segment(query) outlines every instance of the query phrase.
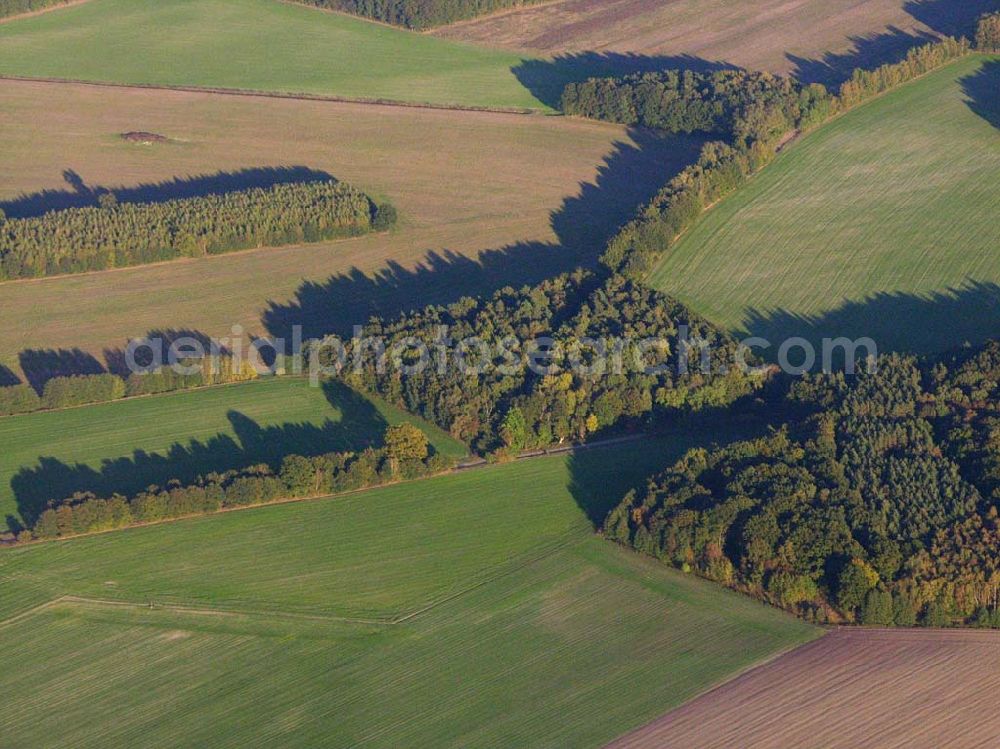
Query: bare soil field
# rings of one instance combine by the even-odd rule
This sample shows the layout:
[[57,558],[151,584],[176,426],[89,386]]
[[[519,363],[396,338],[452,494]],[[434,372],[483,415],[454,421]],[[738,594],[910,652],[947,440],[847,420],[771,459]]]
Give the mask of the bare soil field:
[[887,630],[845,629],[832,632],[765,665],[752,670],[611,744],[616,749],[737,746],[747,749],[798,747],[891,749],[895,747],[959,748],[995,746],[1000,732],[1000,700],[996,688],[996,676],[1000,669],[1000,632],[964,630]]
[[[929,35],[968,33],[977,15],[990,7],[990,1],[948,2],[941,0],[558,0],[554,2],[448,26],[434,32],[443,37],[547,54],[577,53],[587,50],[660,57],[664,63],[685,64],[681,56],[787,73],[796,72],[811,80],[835,77],[857,65],[879,63]],[[623,58],[611,61],[625,68],[657,61]],[[556,64],[573,65],[571,59]]]
[[[18,353],[27,348],[80,348],[99,357],[104,347],[122,346],[126,339],[158,328],[191,329],[215,336],[228,335],[234,323],[253,335],[286,334],[292,322],[305,324],[307,335],[347,329],[373,314],[453,299],[508,284],[528,283],[595,258],[607,237],[678,168],[696,155],[697,139],[666,139],[606,124],[551,117],[418,109],[179,92],[97,88],[70,84],[0,81],[4,137],[0,143],[0,206],[9,216],[73,200],[75,192],[148,183],[159,196],[171,195],[171,180],[227,171],[238,181],[267,179],[271,170],[324,171],[398,207],[401,224],[390,233],[303,247],[268,249],[98,273],[0,285],[0,363],[16,370]],[[140,145],[121,139],[124,132],[155,132],[167,141]]]

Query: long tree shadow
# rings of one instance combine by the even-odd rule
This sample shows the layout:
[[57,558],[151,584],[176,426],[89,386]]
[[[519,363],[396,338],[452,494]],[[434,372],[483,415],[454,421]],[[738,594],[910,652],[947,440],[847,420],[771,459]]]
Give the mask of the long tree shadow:
[[[20,367],[26,381],[40,394],[44,391],[45,384],[52,378],[99,374],[110,372],[125,378],[134,371],[141,371],[157,362],[154,358],[154,349],[147,346],[138,346],[132,350],[131,362],[127,347],[111,347],[103,349],[103,363],[94,355],[79,348],[65,349],[25,349],[18,356]],[[231,350],[201,331],[190,329],[154,329],[137,341],[147,341],[157,348],[162,363],[169,363],[168,357],[172,346],[176,343],[179,354],[188,351],[187,345],[195,343],[207,354],[214,351],[221,355],[229,355]],[[0,386],[17,384],[21,381],[17,374],[5,367],[0,367]]]
[[580,266],[593,266],[611,235],[636,213],[636,207],[650,200],[672,176],[696,159],[704,140],[698,136],[666,136],[635,128],[628,133],[633,143],[618,142],[601,167],[594,183],[581,183],[578,195],[565,200],[550,218],[558,243],[521,242],[503,248],[484,251],[474,258],[445,249],[428,251],[421,263],[410,269],[392,261],[372,276],[356,268],[321,282],[304,282],[291,301],[271,301],[263,316],[263,325],[270,337],[291,340],[293,326],[300,325],[305,339],[331,334],[349,334],[354,325],[366,323],[372,315],[391,316],[430,304],[449,303],[464,296],[487,294],[505,286],[532,284]]
[[0,365],[0,387],[6,387],[21,384],[21,378],[12,370],[5,366]]
[[26,349],[19,354],[19,363],[26,380],[40,395],[43,391],[46,383],[53,378],[80,375],[104,374],[107,370],[93,355],[78,348],[72,349]]
[[986,63],[975,73],[961,80],[962,89],[967,98],[967,102],[972,111],[1000,130],[1000,61],[991,61]]
[[905,11],[929,30],[908,31],[892,26],[880,33],[849,38],[854,48],[844,53],[828,53],[814,60],[787,53],[786,58],[794,64],[793,76],[804,83],[821,83],[829,87],[836,87],[848,79],[856,68],[872,68],[902,60],[912,48],[936,41],[946,36],[974,38],[977,20],[983,13],[1000,9],[1000,0],[908,0],[903,7]]
[[113,194],[120,203],[157,203],[175,199],[199,197],[211,194],[220,194],[253,188],[265,188],[280,184],[332,180],[328,173],[297,165],[288,166],[250,168],[236,171],[181,177],[157,183],[146,183],[130,187],[88,186],[80,175],[69,169],[63,172],[63,177],[69,188],[64,190],[47,190],[25,195],[0,203],[0,209],[9,218],[24,218],[38,216],[51,211],[98,205],[100,195],[108,193]]
[[738,409],[729,409],[724,412],[702,412],[671,420],[640,440],[619,445],[579,450],[568,457],[570,482],[568,487],[576,502],[596,529],[601,528],[609,511],[619,504],[627,492],[642,489],[651,476],[670,467],[690,449],[725,444],[760,435],[767,429],[770,413],[763,415],[750,409],[738,414]]
[[780,343],[792,337],[802,337],[809,341],[818,353],[822,351],[823,340],[845,337],[852,340],[868,337],[876,343],[879,352],[897,351],[922,354],[939,352],[967,343],[975,345],[1000,335],[1000,287],[996,283],[970,280],[958,287],[946,289],[923,295],[894,292],[881,292],[859,301],[848,301],[836,308],[818,315],[805,315],[783,310],[748,310],[742,325],[744,334],[761,337],[772,343],[769,349],[756,349],[761,355],[773,360]]
[[77,463],[68,463],[49,456],[38,457],[37,465],[21,468],[12,478],[11,485],[21,517],[30,526],[51,501],[58,502],[78,492],[92,492],[100,497],[118,493],[131,496],[153,485],[164,486],[173,481],[189,483],[204,475],[261,464],[277,469],[287,455],[296,454],[310,456],[336,451],[358,450],[381,445],[387,422],[369,400],[342,384],[331,381],[324,386],[327,399],[341,414],[337,420],[327,419],[319,425],[310,423],[288,423],[264,427],[236,410],[227,412],[233,435],[220,433],[204,441],[176,442],[165,451],[152,453],[137,449],[131,456],[103,460],[99,468]]
[[567,84],[581,82],[594,77],[614,77],[637,73],[655,72],[673,69],[684,69],[702,72],[735,67],[720,61],[712,61],[690,55],[646,55],[630,53],[588,51],[562,54],[548,59],[525,59],[511,69],[516,78],[538,99],[550,107],[559,108],[563,90]]
[[872,68],[901,61],[912,48],[939,40],[939,35],[923,31],[911,32],[890,26],[887,31],[869,36],[856,36],[849,38],[854,48],[844,53],[827,53],[816,59],[801,57],[787,52],[786,58],[795,65],[791,74],[802,83],[820,83],[834,90],[851,77],[856,68]]
[[917,0],[908,0],[904,5],[904,10],[915,19],[940,35],[973,38],[975,34],[977,21],[983,14],[1000,10],[1000,0]]
[[107,370],[124,378],[137,371],[143,372],[158,365],[169,365],[172,350],[177,357],[189,351],[192,344],[206,355],[216,353],[223,356],[233,353],[229,347],[198,330],[178,328],[151,329],[143,336],[132,341],[135,345],[129,351],[130,343],[123,347],[109,347],[104,349],[103,354]]

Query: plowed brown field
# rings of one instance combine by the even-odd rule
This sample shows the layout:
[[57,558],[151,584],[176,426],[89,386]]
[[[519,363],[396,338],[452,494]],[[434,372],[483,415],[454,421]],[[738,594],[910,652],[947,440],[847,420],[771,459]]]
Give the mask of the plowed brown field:
[[673,711],[610,745],[616,749],[660,749],[666,747],[739,747],[743,749],[785,749],[792,747],[863,749],[994,747],[1000,736],[1000,696],[996,687],[1000,664],[1000,633],[988,631],[936,630],[853,630],[839,630],[747,673]]
[[645,55],[691,55],[702,59],[791,73],[798,66],[794,58],[817,59],[828,53],[852,56],[851,64],[878,62],[894,47],[908,44],[907,36],[962,31],[981,9],[982,0],[952,3],[887,0],[563,0],[457,24],[436,31],[438,35],[454,39],[546,53],[561,53],[591,50],[635,53]]

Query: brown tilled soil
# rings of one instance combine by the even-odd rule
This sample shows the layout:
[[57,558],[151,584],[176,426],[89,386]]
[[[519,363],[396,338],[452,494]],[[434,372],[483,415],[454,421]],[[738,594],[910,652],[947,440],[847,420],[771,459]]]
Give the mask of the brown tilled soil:
[[[932,21],[926,14],[907,12],[914,4],[903,0],[563,0],[445,27],[435,32],[439,36],[498,46],[547,53],[562,53],[589,50],[671,56],[683,55],[780,72],[793,72],[798,67],[793,57],[816,59],[827,53],[854,53],[861,39],[862,51],[852,63],[879,62],[886,48],[906,42],[899,35],[932,32],[916,16]],[[955,2],[956,10],[944,14],[948,23],[957,22],[963,2]]]
[[1000,745],[1000,691],[996,688],[1000,666],[1000,632],[960,630],[880,630],[848,629],[835,631],[768,664],[751,671],[611,744],[616,749],[661,749],[667,747],[738,747],[745,749],[804,747],[893,749],[992,747]]

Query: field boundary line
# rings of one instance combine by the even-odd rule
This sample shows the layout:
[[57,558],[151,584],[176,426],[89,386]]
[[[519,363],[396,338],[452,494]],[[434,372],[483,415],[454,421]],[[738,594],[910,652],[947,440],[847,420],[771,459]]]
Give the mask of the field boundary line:
[[413,102],[391,99],[339,96],[330,94],[312,94],[305,92],[287,92],[207,86],[142,83],[121,83],[57,77],[38,77],[0,74],[0,80],[24,82],[138,90],[171,91],[190,93],[320,102],[442,111],[464,112],[479,114],[506,114],[528,116],[561,116],[557,110],[547,111],[542,108],[512,107],[497,107],[425,102]]
[[135,601],[126,601],[71,595],[65,595],[56,600],[65,603],[87,604],[112,608],[132,608],[225,617],[239,617],[243,616],[260,618],[283,619],[386,626],[395,623],[389,618],[380,618],[350,617],[333,614],[311,614],[307,612],[229,608],[222,606],[199,606],[177,603],[161,602],[151,599],[146,603]]
[[59,596],[43,603],[31,607],[0,621],[0,628],[4,627],[30,617],[47,609],[58,605],[66,596]]
[[799,650],[813,646],[831,636],[836,632],[836,628],[828,627],[817,627],[821,633],[817,636],[807,641],[787,646],[769,654],[748,665],[739,671],[725,677],[720,681],[687,698],[681,703],[661,713],[654,718],[622,734],[604,745],[604,749],[613,749],[625,739],[650,727],[666,719],[670,714],[687,706],[694,702],[720,690],[737,680],[745,677],[749,674]]
[[245,616],[252,618],[326,622],[331,623],[358,624],[374,626],[389,626],[395,623],[391,618],[374,618],[352,617],[277,610],[237,609],[222,607],[198,606],[152,601],[147,602],[107,599],[73,595],[61,595],[0,621],[0,628],[15,623],[62,604],[90,605],[99,607],[161,611],[233,618]]
[[365,625],[369,626],[390,627],[405,623],[459,598],[517,572],[528,569],[557,553],[580,543],[583,538],[566,538],[540,552],[520,561],[512,566],[503,566],[498,572],[478,581],[473,585],[457,590],[409,612],[386,617],[354,617],[331,614],[316,614],[284,610],[244,609],[221,606],[195,605],[158,601],[151,597],[147,602],[99,598],[69,594],[59,596],[20,612],[0,621],[0,628],[15,623],[62,604],[88,605],[111,608],[162,611],[199,615],[237,618],[241,617]]

